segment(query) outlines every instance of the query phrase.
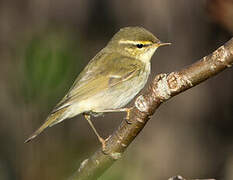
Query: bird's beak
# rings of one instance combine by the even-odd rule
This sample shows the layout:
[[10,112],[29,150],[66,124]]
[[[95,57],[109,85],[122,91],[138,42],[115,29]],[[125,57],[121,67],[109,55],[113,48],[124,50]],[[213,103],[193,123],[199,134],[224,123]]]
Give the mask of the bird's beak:
[[171,43],[167,43],[159,42],[157,44],[158,47],[163,46],[171,45]]

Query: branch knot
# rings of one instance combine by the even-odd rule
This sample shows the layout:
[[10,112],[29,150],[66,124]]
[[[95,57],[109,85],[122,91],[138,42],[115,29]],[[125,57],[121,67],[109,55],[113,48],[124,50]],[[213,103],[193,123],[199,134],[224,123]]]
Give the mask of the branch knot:
[[167,78],[167,74],[163,73],[165,74],[160,74],[156,76],[153,82],[152,87],[153,94],[151,95],[155,98],[153,99],[159,98],[160,102],[162,102],[170,98],[171,97],[171,93],[168,83]]
[[141,95],[136,99],[135,104],[136,108],[141,112],[144,113],[148,113],[149,109],[149,106],[146,100],[143,95]]
[[169,74],[167,78],[168,83],[170,90],[170,91],[174,93],[174,92],[177,93],[181,91],[183,87],[192,87],[193,85],[192,83],[186,75],[181,75],[181,74],[177,72],[173,72]]

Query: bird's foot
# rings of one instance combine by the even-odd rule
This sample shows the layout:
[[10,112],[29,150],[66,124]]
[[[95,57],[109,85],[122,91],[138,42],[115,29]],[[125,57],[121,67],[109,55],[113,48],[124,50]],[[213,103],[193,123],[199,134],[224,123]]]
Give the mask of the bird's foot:
[[127,124],[132,124],[132,121],[129,121],[130,117],[130,111],[134,108],[132,107],[128,108],[127,108],[126,112],[127,114],[125,118],[124,118]]
[[104,139],[101,137],[99,137],[99,141],[101,142],[102,146],[102,152],[107,155],[108,154],[106,146],[106,142],[110,139],[111,136],[111,134],[108,138]]

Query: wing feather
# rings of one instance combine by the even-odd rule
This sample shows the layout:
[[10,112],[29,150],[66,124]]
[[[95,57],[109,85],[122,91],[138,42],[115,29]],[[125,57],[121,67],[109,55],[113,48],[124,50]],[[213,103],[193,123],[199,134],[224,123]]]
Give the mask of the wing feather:
[[86,67],[77,78],[66,96],[62,100],[54,109],[52,113],[53,113],[65,107],[69,106],[74,103],[92,96],[97,94],[109,88],[116,86],[121,82],[126,81],[135,76],[143,68],[144,64],[139,60],[127,57],[123,57],[116,53],[114,54],[104,54],[100,59],[99,56],[96,60],[96,57],[91,61],[89,63]]

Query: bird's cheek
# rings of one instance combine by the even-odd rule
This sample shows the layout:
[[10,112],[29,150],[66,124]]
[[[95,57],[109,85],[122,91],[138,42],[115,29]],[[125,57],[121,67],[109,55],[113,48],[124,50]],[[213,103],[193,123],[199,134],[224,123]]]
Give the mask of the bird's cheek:
[[138,55],[137,54],[137,53],[134,49],[126,47],[125,50],[126,51],[130,54],[134,56]]

